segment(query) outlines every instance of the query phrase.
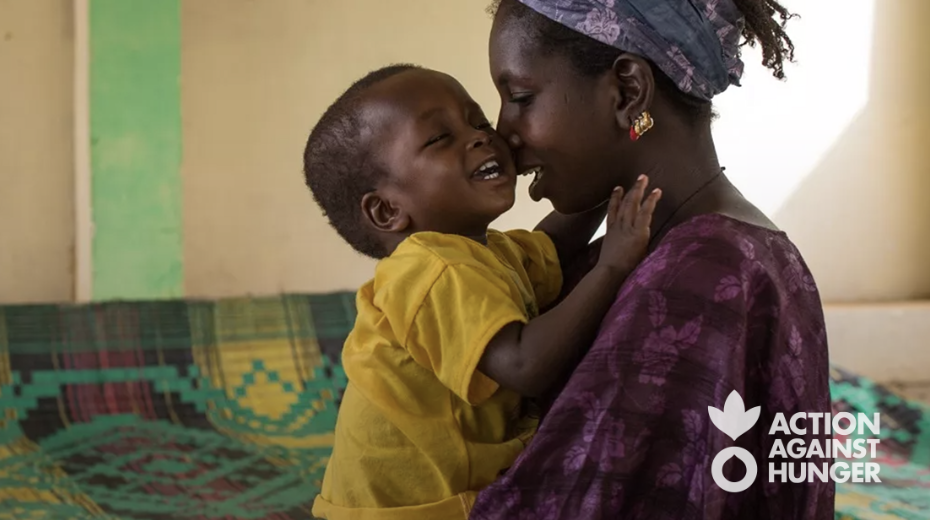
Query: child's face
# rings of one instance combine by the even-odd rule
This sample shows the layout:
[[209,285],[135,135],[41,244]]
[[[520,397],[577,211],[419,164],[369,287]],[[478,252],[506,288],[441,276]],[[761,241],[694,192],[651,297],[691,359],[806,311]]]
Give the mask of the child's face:
[[381,163],[389,173],[376,192],[377,207],[363,207],[371,220],[393,216],[393,228],[380,227],[384,231],[411,233],[423,230],[474,236],[483,234],[491,222],[512,207],[515,197],[516,172],[509,148],[489,123],[482,111],[457,81],[447,75],[432,71],[416,70],[402,73],[386,80],[371,89],[364,102],[363,115],[370,129],[375,160]]

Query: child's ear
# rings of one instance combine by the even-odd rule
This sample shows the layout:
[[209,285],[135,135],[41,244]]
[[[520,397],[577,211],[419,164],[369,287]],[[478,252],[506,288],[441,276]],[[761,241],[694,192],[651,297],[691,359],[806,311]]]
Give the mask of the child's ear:
[[403,209],[375,191],[364,195],[361,202],[361,207],[365,220],[378,231],[396,233],[405,231],[410,226],[410,217]]

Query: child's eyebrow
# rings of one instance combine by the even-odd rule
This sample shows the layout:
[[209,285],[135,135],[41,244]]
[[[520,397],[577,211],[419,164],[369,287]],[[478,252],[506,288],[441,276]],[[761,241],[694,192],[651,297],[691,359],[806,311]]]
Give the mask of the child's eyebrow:
[[433,118],[444,111],[443,107],[434,107],[421,113],[417,118],[419,121],[423,121],[428,120]]
[[481,106],[477,102],[471,101],[466,104],[466,108],[471,112],[480,115],[485,118],[485,114]]

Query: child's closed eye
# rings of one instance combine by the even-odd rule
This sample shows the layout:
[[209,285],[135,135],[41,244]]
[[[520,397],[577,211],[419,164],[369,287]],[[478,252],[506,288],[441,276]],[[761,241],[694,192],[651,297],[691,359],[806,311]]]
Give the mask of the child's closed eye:
[[439,142],[448,137],[449,137],[450,133],[442,133],[430,138],[425,144],[423,148],[429,147]]

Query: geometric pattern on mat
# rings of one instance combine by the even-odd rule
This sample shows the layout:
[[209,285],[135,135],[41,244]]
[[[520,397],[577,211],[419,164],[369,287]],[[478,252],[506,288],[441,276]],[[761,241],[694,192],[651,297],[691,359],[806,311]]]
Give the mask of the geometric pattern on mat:
[[0,306],[0,520],[81,518],[146,519],[263,519],[282,520],[311,518],[310,509],[330,452],[337,409],[346,381],[338,359],[342,344],[355,320],[354,294],[290,295],[270,298],[201,301],[119,302],[80,306]]
[[[198,301],[114,302],[80,306],[0,306],[0,520],[40,519],[211,520],[294,520],[311,518],[310,509],[330,453],[337,410],[347,380],[339,362],[342,345],[355,320],[354,292],[322,295],[286,295],[265,298]],[[836,517],[843,520],[930,519],[930,407],[906,400],[864,378],[834,368],[830,376],[834,411],[881,413],[880,459],[882,484],[837,484]]]
[[831,391],[834,413],[845,411],[853,413],[880,414],[881,427],[876,461],[881,465],[880,475],[881,483],[858,483],[848,482],[836,485],[836,518],[844,520],[890,520],[895,519],[930,520],[930,406],[905,399],[868,379],[834,368],[831,375]]

